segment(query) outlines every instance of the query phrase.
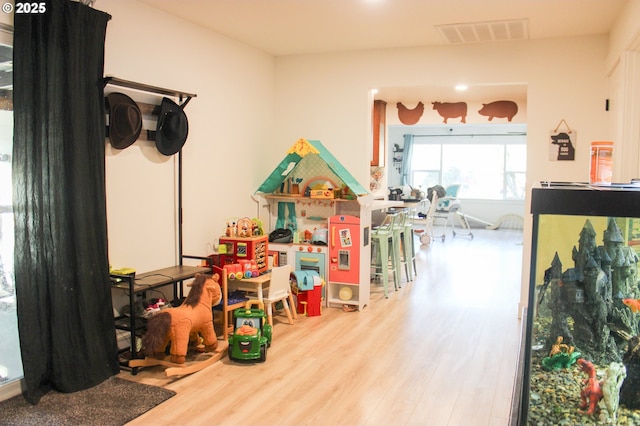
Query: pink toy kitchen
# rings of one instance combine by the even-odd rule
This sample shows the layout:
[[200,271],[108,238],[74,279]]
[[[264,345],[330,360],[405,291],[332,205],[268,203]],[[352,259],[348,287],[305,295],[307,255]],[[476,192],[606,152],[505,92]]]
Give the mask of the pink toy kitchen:
[[[291,264],[299,282],[298,313],[306,313],[310,316],[320,314],[311,308],[313,301],[324,306],[362,310],[370,301],[370,268],[371,244],[370,237],[372,196],[319,141],[300,139],[288,151],[284,158],[259,188],[254,196],[259,204],[259,214],[269,235],[268,251],[269,267]],[[301,285],[307,270],[316,278],[306,287]]]

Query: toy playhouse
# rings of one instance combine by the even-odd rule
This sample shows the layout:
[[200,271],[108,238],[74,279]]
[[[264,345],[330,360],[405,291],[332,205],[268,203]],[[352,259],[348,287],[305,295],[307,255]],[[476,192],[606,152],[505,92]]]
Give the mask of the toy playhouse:
[[360,310],[369,303],[369,259],[371,254],[370,233],[372,196],[319,141],[300,139],[287,152],[284,158],[256,191],[255,198],[260,206],[260,215],[265,225],[265,233],[279,237],[278,242],[268,241],[268,260],[272,266],[292,264],[294,271],[315,271],[319,276],[313,290],[297,287],[298,300],[308,302],[298,305],[299,312],[303,313],[306,307],[308,316],[320,311],[308,304],[313,300],[330,306],[354,305]]

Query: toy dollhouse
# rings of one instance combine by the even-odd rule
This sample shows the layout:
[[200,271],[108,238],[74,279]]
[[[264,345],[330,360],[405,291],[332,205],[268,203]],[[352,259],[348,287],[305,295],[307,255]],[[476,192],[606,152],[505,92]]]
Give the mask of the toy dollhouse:
[[369,259],[371,254],[370,233],[372,196],[319,141],[299,139],[287,152],[285,157],[257,190],[255,196],[260,206],[260,215],[267,215],[263,220],[268,234],[278,229],[291,229],[292,239],[287,243],[269,243],[270,262],[274,265],[292,264],[295,270],[315,270],[326,283],[325,302],[327,306],[354,305],[360,310],[369,303]]

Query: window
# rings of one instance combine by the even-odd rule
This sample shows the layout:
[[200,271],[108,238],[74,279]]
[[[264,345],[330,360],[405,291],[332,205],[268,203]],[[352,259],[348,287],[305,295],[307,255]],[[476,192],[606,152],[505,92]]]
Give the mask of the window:
[[[11,159],[13,140],[12,81],[11,75],[12,65],[12,48],[10,44],[1,44],[8,36],[0,27],[0,101],[4,106],[0,110],[0,387],[22,378],[23,374],[17,326],[17,309],[13,273],[14,240],[12,204]],[[6,111],[7,105],[11,106]]]
[[469,129],[463,129],[467,134],[436,135],[414,135],[410,165],[407,175],[411,186],[426,189],[437,184],[446,187],[452,184],[462,184],[459,196],[465,198],[496,200],[523,200],[525,195],[526,153],[526,135],[524,131],[487,134],[468,134]]

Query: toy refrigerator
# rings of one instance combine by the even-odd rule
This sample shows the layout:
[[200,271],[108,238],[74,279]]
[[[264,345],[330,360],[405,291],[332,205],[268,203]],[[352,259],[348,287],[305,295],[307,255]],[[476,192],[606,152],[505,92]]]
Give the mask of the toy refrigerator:
[[[329,230],[328,243],[329,259],[328,282],[328,305],[355,305],[361,310],[368,302],[369,298],[368,277],[362,269],[361,255],[366,238],[363,238],[360,218],[348,215],[338,215],[329,218]],[[360,283],[364,276],[366,278],[364,285]],[[368,259],[364,264],[369,265]]]

